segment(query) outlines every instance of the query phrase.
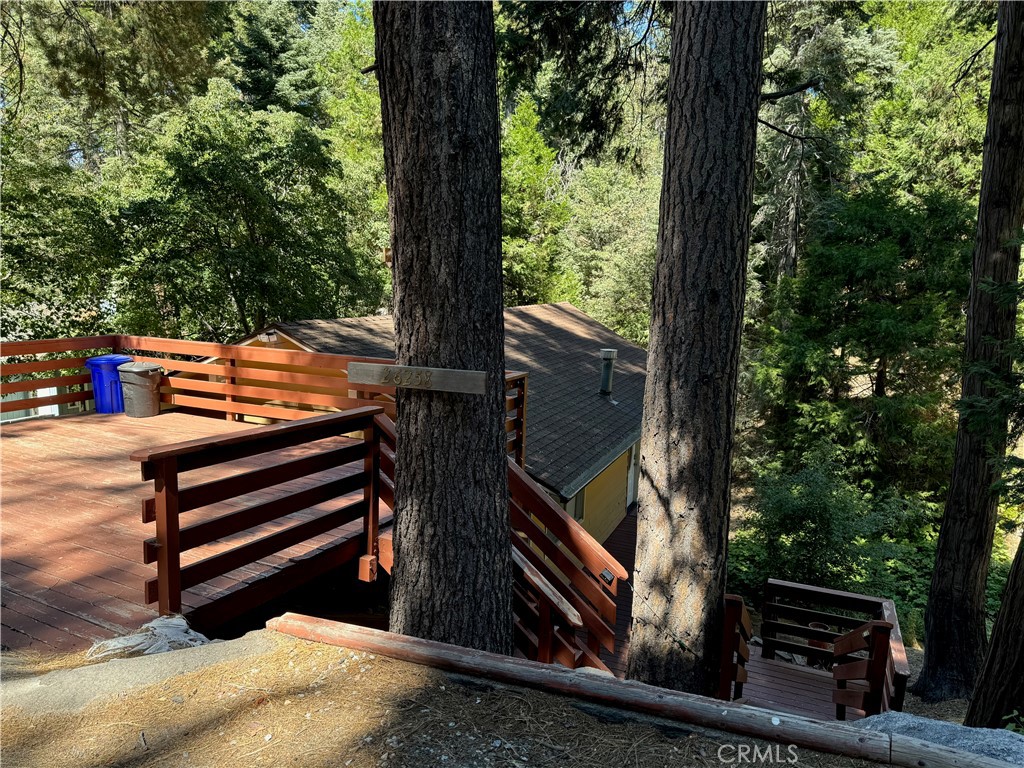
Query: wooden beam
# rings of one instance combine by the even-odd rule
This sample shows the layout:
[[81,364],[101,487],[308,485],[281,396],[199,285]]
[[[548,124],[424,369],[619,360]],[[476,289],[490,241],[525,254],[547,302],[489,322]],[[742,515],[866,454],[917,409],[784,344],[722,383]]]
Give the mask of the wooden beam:
[[733,706],[722,701],[650,686],[639,682],[579,671],[346,624],[288,613],[267,623],[269,629],[304,639],[365,651],[431,667],[575,697],[616,707],[768,740],[889,763],[890,737],[885,734],[818,722],[802,717],[745,706]]
[[544,599],[547,603],[569,622],[571,626],[578,629],[584,627],[581,615],[555,588],[532,563],[527,560],[517,549],[513,548],[512,553],[513,563],[522,570],[527,581]]
[[819,721],[747,705],[735,706],[713,699],[660,688],[633,681],[479,651],[363,627],[288,613],[267,623],[268,629],[303,639],[373,653],[408,662],[573,697],[736,734],[908,768],[1012,768],[1008,763],[900,736]]
[[486,393],[486,373],[482,371],[475,371],[439,368],[355,362],[348,364],[348,377],[351,384],[400,387],[428,391],[438,391],[482,395]]

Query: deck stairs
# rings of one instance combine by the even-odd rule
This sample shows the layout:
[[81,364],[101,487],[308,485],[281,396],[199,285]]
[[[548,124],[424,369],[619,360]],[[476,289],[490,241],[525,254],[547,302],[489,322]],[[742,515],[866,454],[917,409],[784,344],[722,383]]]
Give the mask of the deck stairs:
[[[515,575],[513,588],[516,644],[518,651],[528,658],[575,668],[592,667],[609,671],[601,657],[602,649],[609,654],[614,653],[616,645],[616,597],[620,583],[629,577],[622,565],[574,519],[555,503],[543,490],[510,456],[508,466],[511,543]],[[375,418],[381,441],[379,491],[380,500],[391,508],[394,502],[395,426],[385,414]],[[393,529],[390,522],[382,525],[378,535],[377,554],[379,566],[390,574],[393,564]]]

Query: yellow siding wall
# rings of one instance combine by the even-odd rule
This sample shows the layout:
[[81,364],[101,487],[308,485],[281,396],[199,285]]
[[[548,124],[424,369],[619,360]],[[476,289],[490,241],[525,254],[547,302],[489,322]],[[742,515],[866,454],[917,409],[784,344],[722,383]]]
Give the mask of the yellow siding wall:
[[600,542],[604,542],[626,515],[627,483],[629,460],[629,451],[626,451],[599,475],[586,486],[583,492],[583,506],[584,510],[582,524],[586,530]]

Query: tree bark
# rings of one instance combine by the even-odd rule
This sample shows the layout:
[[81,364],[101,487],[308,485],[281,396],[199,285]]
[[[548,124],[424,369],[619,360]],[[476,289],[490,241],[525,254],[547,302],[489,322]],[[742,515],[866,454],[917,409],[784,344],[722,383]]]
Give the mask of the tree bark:
[[994,626],[990,645],[980,677],[965,718],[965,725],[977,727],[1002,728],[1015,711],[1018,722],[1024,721],[1024,689],[1021,684],[1024,679],[1024,649],[1021,642],[1024,637],[1024,545],[1020,545],[1016,554],[1004,592],[1000,609]]
[[398,398],[395,525],[390,624],[391,631],[501,653],[512,653],[511,567],[504,423],[504,383],[499,152],[494,29],[491,3],[373,3],[387,183],[391,209],[397,363],[486,371],[486,396],[400,389]]
[[[1008,382],[1011,368],[1010,344],[1015,334],[1016,305],[991,289],[1015,283],[1019,272],[1021,227],[1024,222],[1024,5],[1004,1],[999,4],[997,39],[985,138],[977,236],[975,245],[961,398],[986,399],[997,404],[998,381]],[[931,581],[925,624],[925,660],[915,692],[927,700],[970,697],[984,662],[986,646],[986,584],[997,517],[998,492],[994,488],[1007,438],[1007,413],[1005,409],[982,420],[960,417],[952,478],[939,536],[935,569]]]
[[643,422],[637,552],[628,676],[653,684],[705,694],[712,692],[718,673],[723,618],[735,406],[754,172],[755,143],[766,13],[765,3],[679,3],[674,8],[665,159]]

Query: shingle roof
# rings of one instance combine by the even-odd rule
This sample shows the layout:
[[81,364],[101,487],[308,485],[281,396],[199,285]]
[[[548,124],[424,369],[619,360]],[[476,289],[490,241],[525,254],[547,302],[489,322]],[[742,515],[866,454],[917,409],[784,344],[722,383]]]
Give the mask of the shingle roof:
[[[533,477],[568,500],[639,438],[646,364],[646,352],[622,338],[569,303],[517,307],[505,310],[506,369],[529,373],[527,409],[526,468]],[[392,358],[394,354],[394,330],[391,316],[373,316],[357,318],[284,322],[272,326],[312,351],[359,356]],[[611,399],[599,395],[602,347],[618,349]]]

